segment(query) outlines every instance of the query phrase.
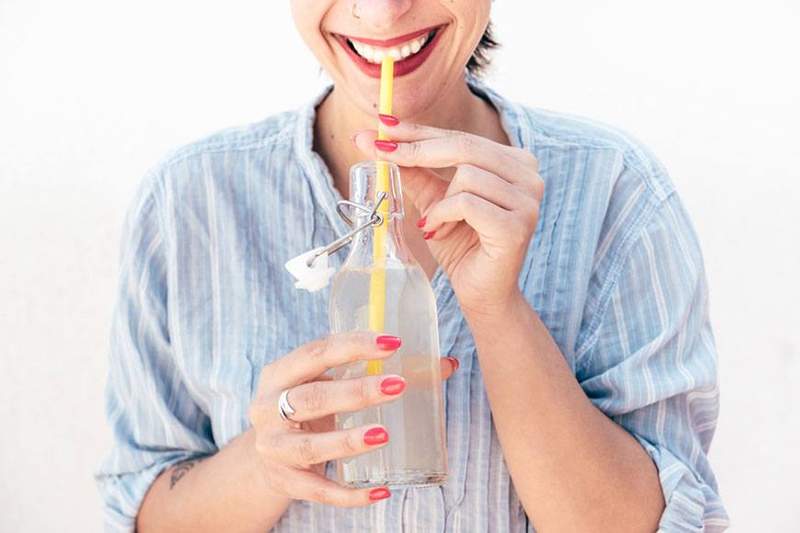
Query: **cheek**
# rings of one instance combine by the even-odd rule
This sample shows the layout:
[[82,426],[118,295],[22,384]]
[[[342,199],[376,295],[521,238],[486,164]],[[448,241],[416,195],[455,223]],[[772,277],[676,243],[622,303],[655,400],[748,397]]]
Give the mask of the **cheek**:
[[489,21],[491,12],[491,0],[458,0],[453,2],[451,8],[464,31],[471,34],[481,35]]
[[489,22],[491,11],[491,0],[455,0],[443,2],[451,13],[457,24],[456,38],[457,42],[452,53],[459,58],[468,58],[481,38],[485,29]]
[[450,6],[451,10],[460,14],[468,18],[484,18],[488,20],[492,4],[492,0],[444,0],[443,4]]
[[319,46],[321,38],[320,31],[325,14],[329,8],[333,1],[318,0],[291,0],[291,11],[294,23],[300,35],[304,41],[313,47]]

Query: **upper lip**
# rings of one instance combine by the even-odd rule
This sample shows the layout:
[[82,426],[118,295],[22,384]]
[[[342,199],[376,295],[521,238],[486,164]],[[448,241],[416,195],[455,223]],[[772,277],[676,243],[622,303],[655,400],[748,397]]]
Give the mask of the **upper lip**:
[[360,42],[368,45],[386,48],[406,42],[420,36],[431,32],[439,28],[441,25],[436,25],[400,36],[385,40],[350,36],[342,34],[341,35],[347,39]]

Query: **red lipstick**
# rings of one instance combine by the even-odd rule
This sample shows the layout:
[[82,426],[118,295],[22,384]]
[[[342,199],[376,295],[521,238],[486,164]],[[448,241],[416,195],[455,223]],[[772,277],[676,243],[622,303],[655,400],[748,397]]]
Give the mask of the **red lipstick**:
[[[405,59],[394,62],[394,76],[399,77],[409,74],[419,68],[431,54],[438,42],[444,26],[438,26],[421,30],[390,39],[384,40],[361,38],[351,38],[355,40],[373,46],[387,48],[413,39],[430,32],[435,32],[432,36],[418,52]],[[336,39],[348,55],[361,70],[370,77],[379,79],[381,75],[381,65],[369,62],[357,53],[347,41],[349,37],[335,33]]]
[[428,33],[438,28],[437,26],[433,26],[404,35],[396,37],[391,39],[383,40],[367,38],[364,38],[342,35],[343,37],[370,45],[374,46],[387,48],[411,40]]

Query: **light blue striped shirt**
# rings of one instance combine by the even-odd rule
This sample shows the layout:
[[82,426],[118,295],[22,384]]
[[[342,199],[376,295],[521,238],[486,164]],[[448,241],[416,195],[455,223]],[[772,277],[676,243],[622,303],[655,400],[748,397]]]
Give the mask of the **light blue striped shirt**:
[[[116,442],[95,476],[104,501],[107,531],[131,531],[144,494],[159,472],[179,461],[214,453],[248,427],[247,411],[262,367],[295,347],[328,332],[328,290],[313,294],[297,291],[282,265],[288,258],[331,241],[348,230],[334,208],[340,196],[322,159],[312,149],[315,108],[328,89],[306,106],[245,127],[226,130],[175,151],[147,175],[128,214],[122,239],[119,293],[113,322],[107,395],[107,414]],[[720,531],[728,524],[707,455],[718,415],[716,355],[708,313],[707,285],[698,241],[665,169],[646,149],[614,129],[585,120],[528,108],[510,102],[471,77],[470,86],[497,107],[510,142],[535,153],[546,185],[538,226],[519,280],[523,292],[542,318],[590,400],[637,439],[658,466],[666,507],[661,521],[662,531]],[[445,387],[450,473],[443,488],[395,490],[391,499],[362,509],[342,509],[299,501],[291,504],[275,531],[533,532],[536,516],[527,517],[513,488],[494,427],[473,340],[447,278],[439,272],[432,281],[438,304],[441,353],[457,355],[462,366]]]

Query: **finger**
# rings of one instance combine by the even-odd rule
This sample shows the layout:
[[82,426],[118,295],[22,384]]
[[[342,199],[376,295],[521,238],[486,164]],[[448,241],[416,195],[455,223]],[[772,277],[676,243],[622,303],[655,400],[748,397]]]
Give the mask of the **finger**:
[[268,455],[281,463],[305,468],[316,464],[320,464],[331,460],[356,456],[384,446],[389,442],[389,434],[383,426],[378,425],[355,427],[344,430],[316,433],[297,431],[276,433],[272,435],[265,451]]
[[346,379],[331,381],[315,381],[292,387],[287,394],[287,399],[296,412],[292,416],[293,421],[302,422],[316,419],[336,413],[351,412],[391,401],[400,397],[406,386],[406,381],[399,375],[381,375],[352,379]]
[[472,227],[482,239],[487,237],[500,238],[509,231],[509,223],[512,219],[511,212],[476,195],[466,192],[461,192],[444,199],[433,206],[427,214],[425,224],[422,229],[426,231],[435,231],[440,225],[450,222],[464,221]]
[[[406,121],[401,121],[394,125],[380,124],[387,137],[395,141],[407,142],[458,136],[465,134],[463,132],[438,128]],[[519,182],[530,187],[533,192],[539,194],[538,199],[541,200],[541,192],[543,192],[543,183],[538,174],[539,167],[538,160],[530,151],[522,148],[504,145],[476,135],[476,142],[488,142],[489,146],[493,145],[498,146],[505,151],[505,155],[515,159],[528,171],[519,176]],[[509,181],[516,181],[513,176],[509,176]]]
[[445,137],[457,134],[455,131],[403,120],[392,126],[382,122],[380,126],[389,138],[399,141],[413,141]]
[[402,340],[398,337],[368,332],[348,332],[334,334],[306,343],[272,363],[262,371],[262,376],[269,380],[271,390],[281,390],[316,378],[329,369],[359,360],[383,359],[389,357],[399,348]]
[[287,477],[286,484],[287,488],[286,492],[292,498],[341,507],[362,507],[390,497],[391,493],[387,487],[355,489],[342,486],[337,483],[318,474],[303,470],[295,470]]
[[506,146],[477,135],[461,132],[454,132],[450,135],[412,141],[393,141],[384,145],[388,149],[379,149],[375,144],[377,132],[370,130],[362,130],[355,135],[355,142],[359,149],[371,158],[393,162],[401,166],[412,167],[443,168],[456,166],[462,164],[471,164],[492,172],[511,182],[522,181],[527,175],[535,174],[536,168],[533,164],[535,158],[528,152],[531,163],[527,165],[522,161],[525,156],[516,153],[519,149]]
[[[435,172],[429,169],[421,167],[405,167],[402,172],[402,186],[404,194],[410,199],[419,213],[424,213],[435,203],[439,201],[444,197],[448,187],[448,182],[444,180]],[[377,158],[373,142],[377,137],[377,133],[372,130],[364,130],[355,136],[357,146],[371,158]]]
[[[403,191],[413,202],[419,212],[423,212],[431,205],[442,198],[447,190],[448,182],[444,180],[434,171],[421,167],[415,168],[409,167],[402,170],[402,185]],[[355,142],[358,148],[372,159],[380,159],[377,154],[373,143],[377,138],[377,133],[373,130],[363,130],[355,135]]]
[[448,182],[440,178],[438,174],[431,170],[422,168],[405,168],[402,173],[402,184],[404,195],[410,199],[419,213],[424,213],[434,204],[444,198],[448,187]]
[[459,368],[460,364],[457,358],[450,356],[440,358],[441,372],[441,376],[443,380],[449,379],[455,372]]
[[449,197],[464,192],[471,193],[499,206],[507,210],[512,210],[519,205],[519,200],[522,191],[518,188],[494,174],[473,165],[460,165],[457,169],[444,197]]
[[[507,210],[512,210],[520,204],[520,198],[526,195],[518,186],[513,185],[494,174],[472,165],[459,165],[445,193],[445,198],[464,192],[471,193],[499,206]],[[436,228],[436,236],[440,239],[445,239],[457,225],[454,221],[443,224]],[[417,224],[424,231],[429,232],[427,218],[423,217]]]

